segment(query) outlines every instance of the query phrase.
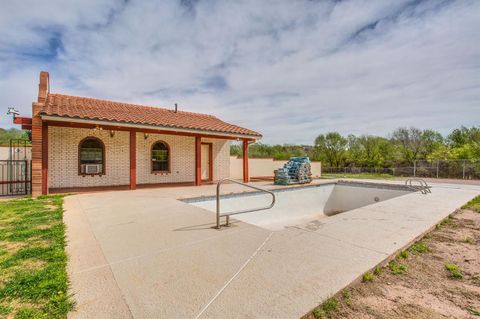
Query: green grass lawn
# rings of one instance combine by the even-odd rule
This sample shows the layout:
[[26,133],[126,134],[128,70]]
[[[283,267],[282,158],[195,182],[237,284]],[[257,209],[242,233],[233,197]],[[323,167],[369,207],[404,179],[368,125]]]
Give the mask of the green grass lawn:
[[0,318],[64,318],[74,305],[67,293],[68,281],[66,270],[67,258],[65,251],[65,227],[62,220],[63,212],[63,196],[46,196],[35,199],[30,198],[0,201]]
[[394,176],[389,174],[373,173],[357,173],[359,174],[349,173],[346,174],[342,173],[322,173],[322,178],[347,178],[368,179],[390,179],[394,178]]
[[473,210],[480,213],[480,196],[477,196],[462,207],[464,209],[468,209]]

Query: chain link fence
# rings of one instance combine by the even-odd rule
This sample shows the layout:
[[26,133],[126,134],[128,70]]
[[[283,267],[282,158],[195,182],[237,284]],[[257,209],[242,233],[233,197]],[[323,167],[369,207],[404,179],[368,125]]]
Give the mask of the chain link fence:
[[413,165],[397,164],[385,168],[371,167],[358,167],[354,166],[338,167],[322,167],[322,174],[382,174],[401,177],[413,177],[436,178],[456,179],[475,180],[480,180],[480,161],[462,160],[449,160],[437,161],[419,160],[413,162]]

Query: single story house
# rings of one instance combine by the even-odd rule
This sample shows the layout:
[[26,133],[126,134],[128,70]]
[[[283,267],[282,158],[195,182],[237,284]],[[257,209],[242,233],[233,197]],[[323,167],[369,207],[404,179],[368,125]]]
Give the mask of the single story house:
[[38,100],[32,104],[32,118],[14,117],[14,123],[21,124],[23,128],[32,130],[32,195],[47,194],[53,191],[64,191],[111,188],[123,188],[136,189],[137,185],[183,184],[196,185],[229,177],[230,153],[230,140],[243,141],[243,181],[248,182],[248,144],[261,138],[261,133],[225,122],[212,115],[180,111],[173,109],[146,106],[81,97],[50,93],[49,78],[48,72],[40,72]]

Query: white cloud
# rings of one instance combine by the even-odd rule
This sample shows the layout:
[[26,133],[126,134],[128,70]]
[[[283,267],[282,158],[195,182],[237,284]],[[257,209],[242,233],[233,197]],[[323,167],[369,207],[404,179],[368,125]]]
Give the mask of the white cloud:
[[[479,125],[473,114],[480,111],[480,48],[476,32],[480,27],[480,1],[361,1],[186,1],[83,1],[75,2],[51,1],[36,2],[13,1],[0,11],[0,33],[5,36],[0,41],[0,66],[3,76],[0,80],[0,100],[7,106],[16,105],[25,114],[29,114],[31,102],[36,96],[38,72],[45,68],[51,72],[52,91],[73,94],[167,106],[177,102],[184,109],[214,114],[228,121],[258,130],[264,134],[264,141],[272,143],[311,143],[317,134],[332,130],[348,133],[386,134],[398,126],[414,126],[437,129],[444,133],[460,125]],[[0,125],[7,126],[10,119],[0,118]]]

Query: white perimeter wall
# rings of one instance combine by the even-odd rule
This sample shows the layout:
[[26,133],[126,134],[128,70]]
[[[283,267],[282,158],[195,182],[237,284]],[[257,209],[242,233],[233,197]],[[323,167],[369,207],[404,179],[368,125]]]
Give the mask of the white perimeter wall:
[[[24,148],[22,147],[17,148],[17,151],[18,159],[22,160],[25,159],[25,154],[24,154],[26,151],[26,159],[30,160],[31,158],[31,147],[27,146],[24,152]],[[10,147],[6,146],[0,146],[0,160],[9,160],[10,158]]]
[[[288,161],[284,160],[275,160],[272,158],[249,158],[249,173],[250,177],[261,177],[274,176],[274,170],[281,168]],[[242,158],[238,158],[235,156],[230,156],[230,178],[237,179],[243,179],[243,169]],[[313,177],[321,177],[321,162],[311,162],[311,169]]]

